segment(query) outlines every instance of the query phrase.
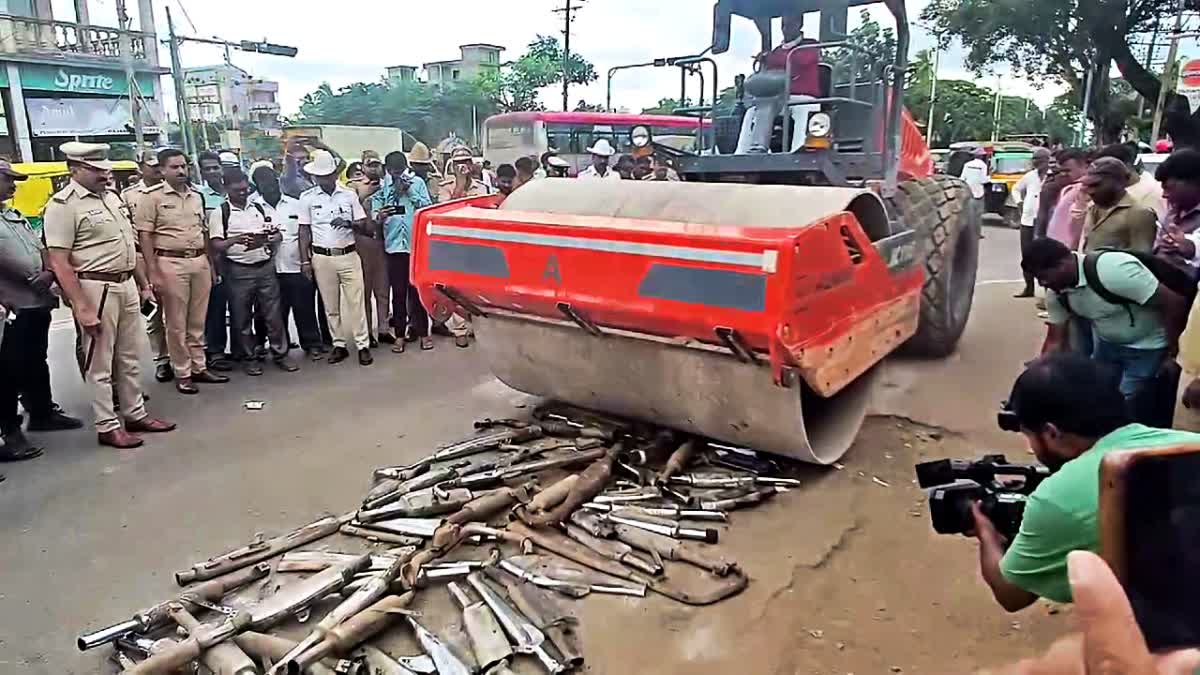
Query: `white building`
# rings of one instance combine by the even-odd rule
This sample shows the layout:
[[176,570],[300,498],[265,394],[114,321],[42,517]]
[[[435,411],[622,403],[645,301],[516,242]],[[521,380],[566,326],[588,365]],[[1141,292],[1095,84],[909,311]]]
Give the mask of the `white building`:
[[235,121],[239,124],[252,124],[263,129],[279,129],[281,107],[277,100],[279,87],[277,82],[254,77],[231,63],[197,68],[184,69],[184,88],[190,116],[193,120],[210,122]]
[[474,80],[481,74],[490,70],[498,70],[500,66],[500,55],[505,47],[483,43],[460,45],[460,58],[455,60],[428,62],[423,64],[427,82],[437,83]]

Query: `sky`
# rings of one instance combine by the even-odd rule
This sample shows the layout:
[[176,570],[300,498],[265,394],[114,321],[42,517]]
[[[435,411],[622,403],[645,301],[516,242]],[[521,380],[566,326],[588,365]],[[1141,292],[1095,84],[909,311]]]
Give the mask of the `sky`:
[[[502,59],[516,59],[538,34],[560,36],[562,16],[553,12],[564,0],[465,0],[422,2],[407,0],[362,0],[353,4],[323,3],[320,11],[296,11],[298,3],[281,0],[153,0],[159,35],[166,35],[166,8],[170,8],[178,35],[261,40],[298,47],[297,58],[275,57],[232,51],[232,62],[258,77],[279,81],[279,99],[285,115],[295,114],[303,96],[327,81],[335,90],[354,82],[380,80],[387,66],[457,58],[460,43],[486,42],[506,47]],[[613,66],[649,61],[655,58],[697,53],[710,45],[712,0],[583,0],[572,28],[572,49],[591,61],[601,77],[595,84],[571,87],[570,106],[582,99],[593,104],[604,104],[606,73]],[[635,110],[654,105],[660,98],[679,96],[679,73],[675,68],[649,68],[618,72],[613,81],[613,106]],[[735,17],[731,52],[717,57],[720,87],[731,85],[735,74],[748,72],[759,40],[752,23]],[[1054,85],[1038,88],[1018,78],[989,76],[980,83],[993,88],[1000,80],[1005,94],[1031,96],[1039,103],[1047,102],[1062,91]],[[222,62],[224,54],[220,47],[185,43],[180,52],[185,68]],[[939,78],[977,79],[962,67],[962,49],[952,47],[941,55]],[[115,25],[115,0],[90,0],[92,24]],[[912,52],[932,46],[934,40],[928,31],[914,24]],[[72,0],[52,0],[56,18],[73,19]],[[544,91],[543,101],[549,109],[561,109],[561,91]],[[880,4],[871,10],[885,27],[895,23]],[[914,19],[928,0],[907,0],[908,15]],[[173,112],[170,77],[163,77],[167,109]],[[166,47],[161,47],[161,62],[169,65]],[[856,10],[851,9],[851,27],[858,23]],[[694,95],[699,80],[693,79],[688,86]],[[127,0],[136,18],[137,0]]]

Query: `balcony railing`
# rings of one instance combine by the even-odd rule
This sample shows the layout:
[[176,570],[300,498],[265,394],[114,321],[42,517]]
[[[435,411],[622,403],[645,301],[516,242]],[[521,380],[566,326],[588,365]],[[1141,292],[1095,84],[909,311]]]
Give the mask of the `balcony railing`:
[[128,58],[137,61],[147,60],[147,46],[154,50],[153,34],[69,22],[0,14],[0,53],[57,56],[74,56],[99,60],[121,60]]

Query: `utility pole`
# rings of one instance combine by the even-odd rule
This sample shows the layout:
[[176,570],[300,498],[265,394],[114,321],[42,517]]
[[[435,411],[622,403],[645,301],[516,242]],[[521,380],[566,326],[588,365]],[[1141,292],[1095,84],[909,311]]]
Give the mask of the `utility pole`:
[[569,111],[569,90],[570,80],[569,75],[570,53],[571,24],[574,17],[574,12],[578,10],[584,0],[564,0],[564,6],[553,11],[563,13],[564,21],[564,43],[562,61],[562,68],[563,84],[562,99],[563,111]]
[[1184,12],[1184,3],[1180,0],[1176,17],[1175,26],[1171,36],[1170,44],[1162,78],[1160,80],[1160,87],[1153,118],[1150,141],[1152,145],[1158,141],[1160,136],[1162,116],[1168,92],[1174,90],[1176,75],[1176,62],[1178,58],[1178,48]]
[[[141,114],[143,99],[132,65],[132,43],[127,34],[122,32],[120,39],[120,51],[123,62],[130,102],[130,111],[134,132],[136,148],[135,158],[140,161],[145,141]],[[127,11],[125,0],[116,0],[116,8],[118,19],[118,27],[123,31],[128,31],[131,26],[131,21]]]
[[1085,78],[1083,103],[1082,104],[1081,127],[1079,130],[1079,140],[1078,145],[1082,146],[1086,144],[1088,133],[1088,111],[1090,107],[1092,85],[1095,68],[1095,64],[1090,64]]
[[930,100],[926,133],[927,142],[933,143],[934,133],[934,116],[940,59],[940,45],[935,45],[934,50],[933,67],[931,79]]
[[999,140],[1000,118],[1002,108],[1001,85],[1001,79],[997,75],[997,84],[994,102],[993,121],[993,127],[991,141],[995,142]]
[[179,112],[179,117],[185,153],[190,157],[195,157],[196,148],[192,136],[190,113],[185,95],[183,71],[179,50],[180,41],[176,37],[170,8],[168,5],[166,12],[168,27],[169,50],[176,101]]

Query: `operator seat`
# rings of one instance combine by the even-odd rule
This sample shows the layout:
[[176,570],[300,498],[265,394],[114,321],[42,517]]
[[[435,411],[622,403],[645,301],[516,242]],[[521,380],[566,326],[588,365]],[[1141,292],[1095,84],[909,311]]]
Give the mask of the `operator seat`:
[[[793,153],[803,147],[809,115],[820,110],[820,104],[804,105],[795,105],[816,98],[807,94],[789,94],[790,85],[785,72],[778,70],[762,70],[745,79],[745,91],[751,102],[743,121],[735,154],[763,154],[771,151],[775,122],[783,110],[788,109],[793,129],[790,148],[780,150]],[[820,80],[824,88],[828,87],[828,67],[821,63]]]

